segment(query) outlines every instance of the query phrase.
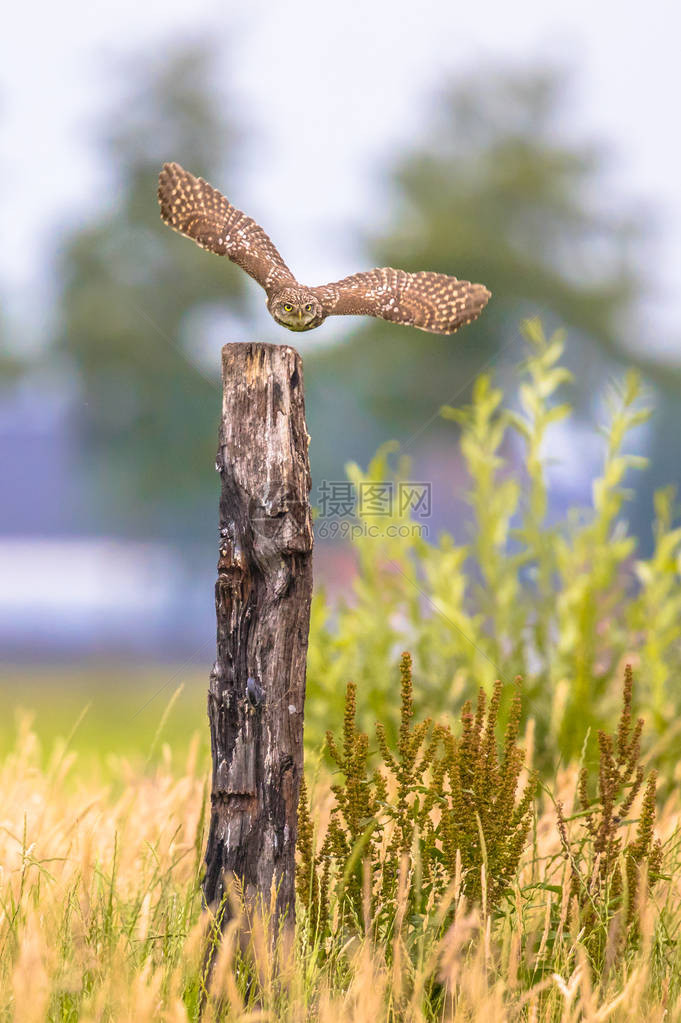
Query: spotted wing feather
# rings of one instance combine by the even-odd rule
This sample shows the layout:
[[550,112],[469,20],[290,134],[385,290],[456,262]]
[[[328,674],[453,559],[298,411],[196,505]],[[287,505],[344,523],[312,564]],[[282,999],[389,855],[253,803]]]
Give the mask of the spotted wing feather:
[[225,196],[203,179],[195,177],[176,163],[165,163],[159,176],[158,195],[162,218],[171,228],[192,239],[200,246],[214,253],[227,256],[253,278],[269,293],[274,289],[294,280],[293,276],[270,238],[256,222],[231,204]]
[[382,318],[391,322],[409,325],[431,333],[450,334],[478,317],[490,297],[490,292],[482,285],[459,280],[447,275],[425,271],[414,273],[388,268],[376,268],[312,290],[320,301],[325,315],[368,315]]

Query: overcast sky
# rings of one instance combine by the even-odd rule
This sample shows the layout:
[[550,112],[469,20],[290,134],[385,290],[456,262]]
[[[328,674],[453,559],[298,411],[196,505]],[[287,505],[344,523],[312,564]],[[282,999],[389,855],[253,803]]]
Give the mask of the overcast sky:
[[457,73],[496,56],[521,63],[548,57],[575,66],[577,87],[567,128],[613,144],[617,155],[615,190],[646,200],[659,211],[662,239],[655,271],[660,283],[658,299],[648,311],[645,342],[672,351],[678,348],[681,305],[681,142],[679,127],[681,17],[678,0],[650,0],[644,5],[625,0],[574,0],[569,4],[533,0],[460,2],[456,0],[373,0],[326,3],[322,0],[244,0],[240,4],[195,0],[116,0],[115,4],[64,0],[54,5],[13,4],[6,14],[0,49],[0,150],[2,241],[0,248],[0,289],[15,317],[33,311],[37,334],[40,330],[47,258],[56,230],[98,202],[102,172],[90,144],[91,126],[112,96],[109,58],[132,51],[153,53],[183,35],[200,36],[207,30],[225,43],[230,65],[223,70],[238,103],[237,120],[251,124],[262,145],[244,155],[243,184],[234,201],[261,219],[303,280],[335,279],[359,268],[349,240],[359,224],[379,226],[386,212],[386,197],[379,192],[380,169],[427,131],[438,88]]

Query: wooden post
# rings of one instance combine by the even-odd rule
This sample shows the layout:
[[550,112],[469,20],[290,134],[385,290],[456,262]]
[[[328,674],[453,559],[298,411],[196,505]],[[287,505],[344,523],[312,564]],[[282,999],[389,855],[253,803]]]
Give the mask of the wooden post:
[[217,659],[211,673],[208,700],[212,750],[211,820],[205,860],[204,894],[207,905],[217,908],[230,876],[240,880],[248,904],[274,910],[274,927],[284,919],[294,920],[296,818],[303,759],[303,717],[311,593],[313,536],[309,501],[310,481],[301,358],[290,346],[246,343],[225,345],[222,352],[223,404],[217,464],[221,479],[219,562],[216,587]]

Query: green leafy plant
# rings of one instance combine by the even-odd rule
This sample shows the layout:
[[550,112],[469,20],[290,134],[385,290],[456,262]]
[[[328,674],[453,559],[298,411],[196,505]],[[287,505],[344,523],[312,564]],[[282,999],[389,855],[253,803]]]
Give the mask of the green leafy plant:
[[457,735],[447,723],[434,726],[429,718],[414,725],[412,665],[410,654],[404,653],[400,665],[400,727],[396,744],[392,748],[383,725],[375,725],[380,765],[370,770],[368,735],[357,728],[356,686],[347,684],[342,741],[327,733],[327,749],[342,778],[332,785],[334,801],[326,837],[318,853],[314,852],[311,818],[304,789],[301,796],[298,848],[300,856],[298,891],[302,902],[309,906],[315,928],[328,928],[334,908],[344,925],[385,938],[394,931],[397,915],[412,922],[446,900],[453,884],[458,894],[481,905],[484,914],[496,906],[514,877],[530,824],[535,781],[532,775],[523,788],[519,783],[525,757],[517,742],[521,703],[518,683],[500,748],[496,735],[503,685],[496,683],[490,702],[480,689],[475,713],[467,703],[461,712],[461,728]]
[[[647,887],[652,888],[661,875],[662,845],[654,836],[657,771],[651,770],[647,777],[640,762],[643,719],[632,722],[633,675],[631,666],[627,665],[624,679],[622,707],[617,730],[613,736],[603,731],[598,732],[599,762],[595,790],[586,766],[580,770],[577,793],[580,810],[571,820],[579,822],[583,834],[570,836],[562,803],[556,804],[561,842],[570,867],[571,887],[571,913],[577,917],[592,953],[600,957],[608,944],[622,948],[637,934],[641,875],[645,875]],[[643,793],[638,820],[632,821],[629,816],[641,789]]]
[[[595,752],[595,737],[611,717],[621,664],[630,659],[638,662],[641,696],[652,709],[651,734],[662,742],[660,757],[671,757],[681,715],[681,691],[670,683],[681,667],[681,530],[675,522],[674,494],[663,489],[657,495],[653,554],[636,558],[636,541],[625,520],[630,478],[646,461],[630,449],[650,412],[634,373],[610,387],[603,433],[603,465],[592,485],[592,500],[559,516],[550,506],[548,466],[552,433],[573,412],[563,393],[571,378],[561,361],[566,338],[562,332],[546,337],[537,319],[523,324],[528,356],[519,368],[517,401],[504,394],[487,373],[477,379],[469,408],[444,408],[441,413],[457,427],[452,440],[468,478],[466,495],[470,510],[470,540],[462,543],[445,533],[436,538],[413,530],[355,531],[351,544],[359,569],[348,597],[332,603],[321,593],[313,601],[312,634],[308,665],[307,743],[317,748],[322,742],[329,714],[341,714],[345,680],[353,677],[363,698],[357,710],[360,729],[368,733],[379,716],[392,743],[397,740],[400,719],[390,693],[395,648],[410,648],[420,683],[413,694],[416,715],[437,717],[461,707],[472,688],[481,684],[490,696],[495,678],[520,676],[536,722],[536,761],[540,770],[553,771],[557,754],[567,762],[579,756],[585,730],[590,728],[589,755]],[[349,478],[358,485],[410,478],[405,460],[390,468],[394,446],[386,445],[365,471],[349,465]],[[395,511],[389,525],[419,525]],[[511,703],[501,701],[500,726],[505,727]],[[372,518],[363,515],[359,524],[374,525]]]
[[[347,684],[342,738],[327,737],[328,753],[340,777],[332,783],[333,804],[325,837],[317,842],[305,787],[301,794],[297,886],[303,908],[302,943],[329,968],[340,969],[352,940],[370,939],[393,972],[393,997],[399,1006],[416,997],[420,975],[421,994],[435,1019],[442,1011],[445,995],[436,974],[422,972],[448,935],[465,934],[467,926],[483,928],[514,962],[515,983],[530,986],[551,980],[557,970],[570,974],[588,962],[603,975],[652,941],[646,897],[662,878],[663,844],[654,836],[657,774],[640,764],[643,719],[632,720],[633,672],[626,667],[620,717],[614,734],[599,731],[596,779],[585,765],[575,774],[577,811],[567,817],[561,802],[552,802],[550,827],[535,798],[537,776],[532,772],[522,784],[525,755],[517,743],[522,704],[519,679],[509,703],[503,736],[496,737],[505,688],[497,680],[490,698],[480,688],[475,706],[464,704],[458,729],[426,719],[414,724],[412,661],[406,652],[400,662],[400,726],[393,744],[381,722],[376,725],[377,763],[372,769],[368,736],[357,727],[357,688]],[[662,922],[656,952],[664,962],[676,954]],[[563,855],[541,855],[536,847],[558,831]],[[542,816],[544,839],[529,841],[529,828],[534,818]],[[468,955],[473,947],[461,937],[459,956]]]

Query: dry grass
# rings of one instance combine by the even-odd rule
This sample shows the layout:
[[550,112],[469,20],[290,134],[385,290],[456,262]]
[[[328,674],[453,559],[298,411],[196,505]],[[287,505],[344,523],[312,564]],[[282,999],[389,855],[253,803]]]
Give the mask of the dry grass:
[[[25,726],[0,768],[0,1018],[27,1023],[49,1020],[196,1020],[201,995],[203,954],[211,920],[201,910],[198,882],[202,855],[206,773],[193,745],[182,769],[171,764],[168,750],[150,774],[118,762],[118,778],[104,786],[62,746],[43,767],[36,736]],[[617,957],[617,920],[605,921],[613,940],[604,970],[596,974],[569,903],[569,875],[550,798],[541,807],[510,896],[492,918],[465,904],[459,880],[417,933],[400,916],[388,956],[365,940],[337,931],[322,956],[306,926],[306,913],[301,907],[296,941],[280,942],[278,980],[260,930],[254,926],[250,950],[238,944],[236,924],[227,933],[210,984],[205,1019],[358,1021],[405,1020],[672,1020],[681,1018],[681,965],[676,945],[681,923],[681,888],[679,878],[679,802],[674,794],[658,816],[657,831],[664,843],[664,880],[639,899],[640,934],[636,949]],[[579,819],[568,820],[577,803],[578,771],[576,766],[557,778],[552,795],[561,799],[570,829],[580,828]],[[454,907],[454,921],[444,934],[438,926],[446,908]],[[328,805],[328,782],[317,786],[315,805]]]

